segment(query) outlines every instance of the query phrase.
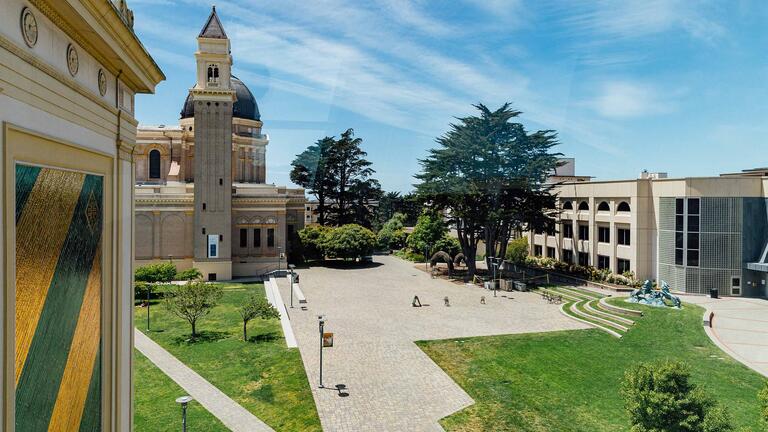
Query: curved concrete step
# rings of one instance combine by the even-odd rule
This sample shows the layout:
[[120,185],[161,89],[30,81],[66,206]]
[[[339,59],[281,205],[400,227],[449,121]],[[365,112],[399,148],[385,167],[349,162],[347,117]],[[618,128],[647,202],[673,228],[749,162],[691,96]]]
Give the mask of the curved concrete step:
[[575,301],[577,302],[582,300],[583,299],[577,297],[562,293],[562,292],[551,289],[544,289],[544,291],[553,295],[561,296],[564,300],[571,301]]
[[620,327],[623,330],[628,332],[629,328],[615,322],[618,321],[623,324],[629,325],[633,325],[634,321],[629,320],[625,318],[612,314],[598,310],[592,307],[592,303],[594,303],[598,299],[591,301],[584,304],[584,308],[591,314],[596,316],[600,316],[605,318],[609,318],[614,321],[614,326]]
[[615,331],[608,328],[587,320],[578,317],[582,315],[577,312],[574,312],[573,309],[576,303],[571,304],[570,311],[579,316],[574,316],[573,314],[566,312],[565,308],[566,304],[564,302],[560,308],[561,313],[570,318],[574,320],[585,324],[604,331],[615,337],[620,338],[623,336]]
[[607,326],[614,329],[618,331],[624,332],[628,331],[628,328],[614,322],[589,313],[589,312],[580,309],[579,306],[583,306],[586,307],[587,302],[578,302],[575,304],[573,304],[571,310],[576,310],[575,314],[576,313],[583,317],[593,321],[597,321],[603,325]]
[[586,292],[586,290],[576,289],[578,288],[564,287],[557,287],[561,290],[566,291],[585,298],[592,299],[599,299],[603,296],[593,292]]
[[595,299],[583,306],[591,313],[620,322],[620,323],[628,325],[633,325],[635,322],[630,319],[625,318],[614,313],[610,313],[593,307],[599,300]]
[[613,312],[618,313],[625,315],[635,316],[639,317],[643,316],[643,312],[641,311],[629,309],[624,308],[607,303],[606,298],[601,298],[599,302],[598,307],[609,312]]

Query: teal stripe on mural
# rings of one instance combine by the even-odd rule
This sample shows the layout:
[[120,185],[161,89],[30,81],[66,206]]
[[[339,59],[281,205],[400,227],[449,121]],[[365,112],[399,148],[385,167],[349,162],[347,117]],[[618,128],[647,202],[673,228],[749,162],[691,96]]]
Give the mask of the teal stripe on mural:
[[78,318],[88,278],[101,236],[103,180],[99,176],[87,175],[84,182],[66,239],[62,248],[54,275],[16,391],[16,432],[35,432],[47,430],[58,392]]
[[84,410],[80,425],[79,432],[101,432],[101,347],[96,356]]
[[23,209],[36,181],[41,169],[42,168],[18,164],[16,166],[16,196],[15,219],[17,224],[22,213]]

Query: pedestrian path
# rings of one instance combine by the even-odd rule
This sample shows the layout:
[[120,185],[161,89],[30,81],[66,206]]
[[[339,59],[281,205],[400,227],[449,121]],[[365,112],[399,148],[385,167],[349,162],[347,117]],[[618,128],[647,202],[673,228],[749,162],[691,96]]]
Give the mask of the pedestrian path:
[[297,341],[290,323],[290,318],[284,302],[278,288],[277,278],[271,277],[265,284],[266,297],[270,304],[278,310],[280,317],[280,321],[287,347],[290,348],[294,348],[298,347]]
[[[429,274],[396,257],[376,256],[373,263],[363,267],[339,268],[317,266],[300,270],[302,291],[311,301],[302,308],[288,309],[324,432],[409,432],[442,431],[439,420],[471,405],[474,400],[419,348],[413,341],[588,328],[582,324],[560,314],[558,306],[541,301],[539,294],[498,292],[497,296],[482,288],[430,278]],[[323,388],[320,388],[320,338],[317,315],[326,316],[324,332],[334,333],[334,346],[323,349]],[[284,300],[290,295],[290,282],[286,279],[277,279]],[[423,307],[412,307],[414,296],[418,296]]]
[[700,296],[685,296],[683,300],[699,305],[707,309],[704,319],[709,320],[710,313],[714,313],[711,326],[705,326],[705,330],[714,343],[733,358],[768,378],[768,301],[761,299],[738,298],[732,297],[716,299]]
[[192,397],[233,432],[275,432],[267,425],[180,361],[163,348],[137,329],[134,329],[135,347],[162,371],[186,391]]

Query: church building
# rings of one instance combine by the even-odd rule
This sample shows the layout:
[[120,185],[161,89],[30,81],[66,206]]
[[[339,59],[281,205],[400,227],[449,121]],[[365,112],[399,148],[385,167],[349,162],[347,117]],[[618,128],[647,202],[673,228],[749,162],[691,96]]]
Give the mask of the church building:
[[229,40],[214,7],[198,38],[196,82],[190,90],[182,109],[179,126],[139,127],[135,154],[135,257],[137,266],[153,262],[172,260],[179,270],[194,267],[200,270],[206,280],[228,280],[234,277],[255,276],[285,267],[296,243],[297,233],[304,225],[304,190],[266,184],[266,150],[270,137],[261,130],[263,125],[256,100],[246,85],[232,74],[232,59]]

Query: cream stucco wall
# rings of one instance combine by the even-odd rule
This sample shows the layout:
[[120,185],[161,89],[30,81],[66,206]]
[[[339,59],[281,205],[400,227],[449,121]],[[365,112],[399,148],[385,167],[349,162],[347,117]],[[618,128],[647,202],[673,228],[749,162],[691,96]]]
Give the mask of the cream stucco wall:
[[[109,217],[106,244],[113,244],[107,253],[111,258],[104,287],[105,310],[110,311],[104,324],[105,353],[103,430],[128,431],[132,429],[132,384],[133,250],[133,167],[131,156],[137,123],[133,117],[133,96],[135,92],[151,92],[164,77],[108,0],[59,1],[51,2],[40,0],[0,0],[0,142],[2,153],[7,154],[11,145],[6,134],[8,128],[41,137],[56,149],[68,149],[68,157],[55,159],[55,152],[42,150],[33,158],[50,167],[86,167],[87,155],[98,154],[109,163],[105,209]],[[5,373],[0,379],[0,406],[4,407],[3,430],[13,431],[13,383],[4,380]],[[23,7],[30,7],[38,24],[38,41],[33,47],[27,46],[21,34],[20,15]],[[78,73],[73,77],[66,67],[66,48],[71,43],[77,48],[79,61]],[[0,295],[0,321],[5,329],[14,315]],[[1,353],[5,360],[13,356],[13,340],[6,331]],[[0,274],[7,294],[13,287],[13,275],[0,265]],[[102,96],[98,89],[98,69],[103,69],[107,79],[107,92]],[[1,164],[0,171],[4,190],[14,185],[6,183],[6,164]],[[119,67],[130,82],[115,78]],[[7,262],[5,254],[6,246],[0,249],[0,262]],[[7,246],[9,239],[3,230],[2,242]],[[13,221],[5,219],[4,225],[11,230]],[[72,12],[65,16],[60,12],[70,7]],[[98,42],[100,49],[91,44]]]

